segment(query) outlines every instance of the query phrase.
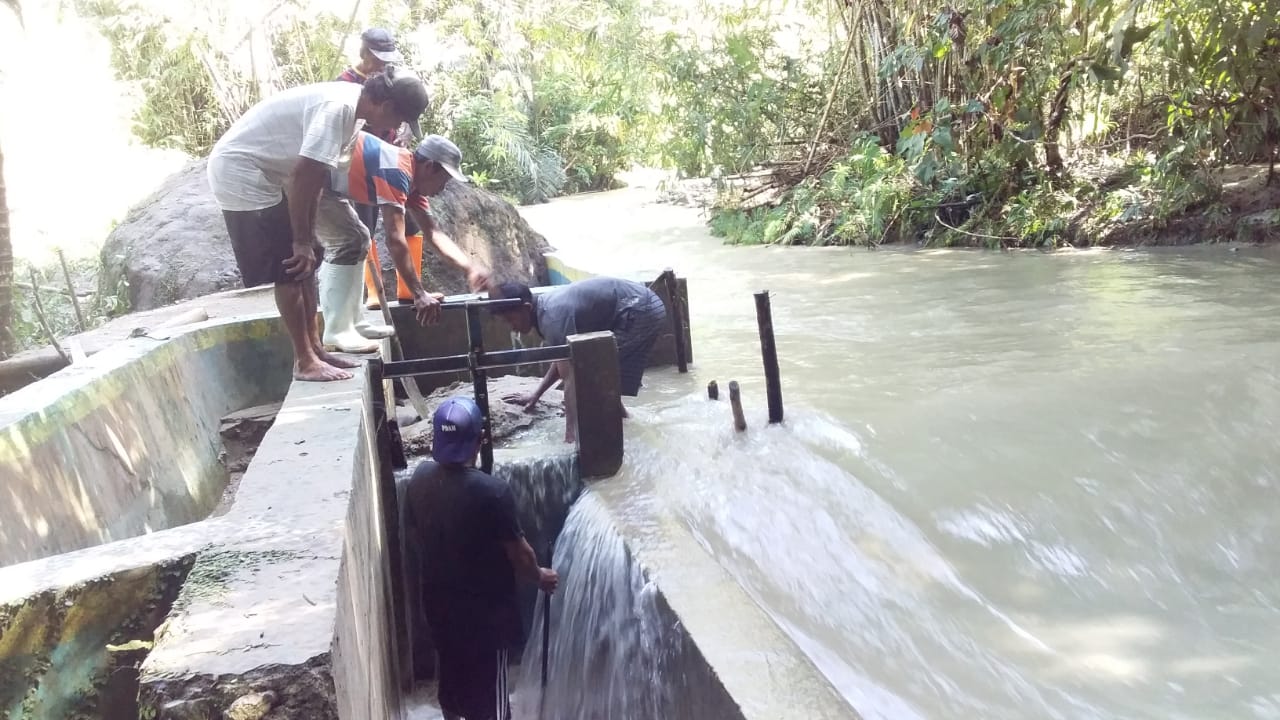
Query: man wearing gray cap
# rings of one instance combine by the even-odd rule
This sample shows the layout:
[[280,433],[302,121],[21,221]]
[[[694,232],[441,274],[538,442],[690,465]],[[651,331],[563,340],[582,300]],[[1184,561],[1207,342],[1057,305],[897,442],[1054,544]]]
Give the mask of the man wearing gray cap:
[[[365,31],[361,36],[360,62],[356,65],[349,66],[340,73],[336,80],[363,85],[370,76],[383,71],[388,63],[404,63],[403,57],[397,48],[396,40],[390,31],[380,28],[373,28]],[[385,141],[396,143],[399,127],[380,135]]]
[[[361,34],[360,63],[349,66],[340,73],[337,80],[359,84],[363,84],[369,76],[382,71],[387,63],[402,63],[403,58],[397,47],[396,40],[390,31],[382,28],[371,28]],[[375,228],[377,217],[377,206],[356,205],[356,212],[372,234]],[[398,128],[380,136],[383,140],[403,146],[405,142],[396,142],[400,134]]]
[[323,251],[316,239],[317,207],[332,170],[344,165],[360,121],[373,132],[385,132],[406,123],[417,132],[418,119],[428,105],[427,88],[416,75],[397,66],[388,66],[383,73],[370,77],[364,85],[334,82],[291,88],[259,102],[234,123],[213,148],[208,161],[208,182],[222,211],[245,287],[274,283],[276,303],[291,340],[295,356],[294,377],[299,380],[322,381],[349,379],[356,363],[325,353],[315,324],[318,298],[314,271]]
[[[368,230],[355,214],[352,203],[378,206],[381,210],[387,245],[399,275],[411,292],[417,318],[423,325],[437,320],[443,294],[427,292],[413,263],[405,232],[406,216],[413,216],[439,254],[465,275],[472,290],[482,289],[490,279],[488,270],[468,257],[449,237],[434,226],[427,198],[441,192],[450,180],[467,181],[460,169],[461,153],[455,144],[438,134],[425,137],[413,151],[387,143],[372,134],[360,132],[352,146],[348,165],[333,172],[330,191],[321,203],[317,226],[321,243],[335,250],[323,271],[339,279],[325,284],[327,288],[340,288],[324,299],[325,317],[324,344],[346,350],[360,346],[363,340],[353,325],[361,309],[360,265],[370,241]],[[329,201],[330,197],[341,198],[342,202]]]

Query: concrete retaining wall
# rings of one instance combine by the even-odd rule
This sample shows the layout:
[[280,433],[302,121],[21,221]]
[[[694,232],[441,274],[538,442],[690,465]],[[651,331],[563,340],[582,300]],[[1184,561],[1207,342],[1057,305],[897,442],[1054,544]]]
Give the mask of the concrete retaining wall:
[[106,720],[135,720],[137,716],[137,664],[146,656],[154,631],[168,613],[193,557],[181,555],[158,563],[97,573],[87,582],[43,588],[17,600],[0,600],[0,717],[27,720],[63,720],[67,718],[102,718]]
[[390,579],[387,575],[387,532],[381,516],[383,501],[378,480],[377,438],[373,421],[373,390],[366,385],[361,401],[362,416],[353,461],[351,490],[338,583],[338,610],[333,642],[333,658],[339,715],[343,718],[398,718],[399,711],[398,646],[393,645],[394,623],[391,616]]
[[[217,462],[217,421],[227,411],[275,399],[287,383],[290,354],[276,318],[257,317],[211,324],[162,342],[140,338],[0,401],[0,552],[23,558],[84,548],[0,569],[0,713],[37,720],[82,716],[112,718],[112,706],[150,718],[399,719],[401,707],[397,613],[403,611],[404,582],[391,568],[392,549],[371,413],[373,395],[362,372],[346,383],[294,383],[242,481],[235,502],[225,516],[192,522],[217,499],[207,480]],[[683,670],[670,689],[693,717],[746,718],[802,717],[823,719],[856,717],[798,650],[690,537],[623,477],[595,485],[627,546],[658,589],[663,622],[681,635]],[[497,466],[511,468],[523,516],[538,550],[558,533],[580,484],[572,472],[553,485],[541,484],[544,460],[498,455]],[[151,637],[155,646],[106,647]],[[127,673],[140,660],[138,684]],[[496,325],[493,348],[504,347]]]
[[808,720],[856,720],[860,717],[836,691],[827,679],[698,542],[683,523],[669,513],[664,503],[643,500],[651,490],[625,474],[593,485],[591,489],[627,546],[628,553],[655,587],[659,596],[657,605],[665,627],[678,629],[681,636],[677,672],[670,677],[674,684],[668,690],[678,711],[672,717],[771,720],[778,718],[804,718]]
[[0,399],[0,567],[189,523],[206,516],[219,500],[228,476],[217,458],[220,452],[219,419],[230,411],[280,399],[290,382],[289,347],[278,318],[263,318],[205,323],[168,340],[139,337],[93,356],[46,379]]

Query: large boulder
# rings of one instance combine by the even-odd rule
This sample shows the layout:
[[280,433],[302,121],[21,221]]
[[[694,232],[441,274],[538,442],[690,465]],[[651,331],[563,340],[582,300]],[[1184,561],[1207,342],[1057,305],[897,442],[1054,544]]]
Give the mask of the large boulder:
[[[222,216],[206,180],[206,160],[197,160],[169,178],[157,192],[131,209],[125,219],[109,234],[101,253],[103,271],[99,279],[100,291],[116,295],[126,287],[130,310],[144,310],[241,286],[241,282]],[[489,266],[498,277],[520,279],[532,285],[547,283],[547,272],[543,253],[550,249],[544,237],[532,230],[512,205],[496,195],[473,186],[453,182],[439,197],[431,199],[433,211],[441,230],[452,236],[464,251]],[[465,278],[442,262],[427,244],[423,272],[428,288],[449,293],[466,292]],[[386,268],[392,265],[384,244],[380,241],[380,256]]]
[[111,295],[120,294],[125,283],[130,310],[145,310],[241,286],[240,277],[232,252],[222,214],[207,183],[204,159],[194,162],[168,178],[160,189],[131,209],[125,218],[108,236],[101,252],[103,269],[99,279],[99,291]]

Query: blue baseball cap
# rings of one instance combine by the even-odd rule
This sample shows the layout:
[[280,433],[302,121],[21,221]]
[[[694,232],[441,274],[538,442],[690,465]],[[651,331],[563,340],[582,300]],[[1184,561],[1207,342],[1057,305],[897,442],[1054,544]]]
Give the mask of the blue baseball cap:
[[432,456],[435,461],[442,464],[463,464],[475,458],[482,432],[483,420],[481,412],[475,401],[468,397],[454,397],[445,400],[436,410],[433,417],[433,435]]

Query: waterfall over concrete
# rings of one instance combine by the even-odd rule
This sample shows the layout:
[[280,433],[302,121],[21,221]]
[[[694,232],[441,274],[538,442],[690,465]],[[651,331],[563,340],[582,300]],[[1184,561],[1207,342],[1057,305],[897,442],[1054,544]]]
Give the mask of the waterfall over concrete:
[[587,491],[573,507],[556,547],[555,566],[561,577],[561,587],[552,600],[549,675],[545,700],[540,686],[544,596],[539,597],[534,621],[519,673],[516,707],[522,717],[539,717],[539,704],[546,704],[542,716],[564,720],[606,718],[673,718],[685,715],[672,705],[683,638],[672,617],[664,611],[657,589],[635,562],[598,499]]

